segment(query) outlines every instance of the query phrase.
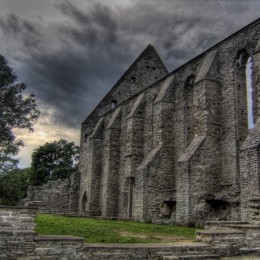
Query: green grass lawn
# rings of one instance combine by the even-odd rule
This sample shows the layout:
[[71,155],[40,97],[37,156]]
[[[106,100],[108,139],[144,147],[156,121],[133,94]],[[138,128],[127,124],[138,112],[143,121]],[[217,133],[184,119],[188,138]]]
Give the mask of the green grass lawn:
[[194,240],[196,228],[183,227],[168,225],[163,225],[146,223],[142,223],[131,221],[103,220],[91,218],[73,217],[67,217],[43,214],[39,214],[36,218],[36,226],[35,230],[38,234],[47,235],[71,235],[85,238],[85,243],[161,243],[174,242],[188,240]]

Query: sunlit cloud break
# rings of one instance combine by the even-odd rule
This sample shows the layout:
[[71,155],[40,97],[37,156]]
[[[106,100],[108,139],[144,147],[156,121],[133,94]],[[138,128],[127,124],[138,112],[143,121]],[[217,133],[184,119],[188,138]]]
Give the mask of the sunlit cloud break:
[[34,131],[29,133],[24,130],[17,131],[17,138],[24,141],[24,147],[22,147],[19,154],[17,158],[20,160],[19,165],[22,168],[30,166],[31,160],[31,155],[34,149],[36,149],[40,146],[45,144],[47,142],[52,142],[61,138],[65,139],[70,142],[74,141],[76,145],[79,145],[80,133],[80,126],[76,127],[64,127],[64,125],[58,123],[56,119],[57,115],[57,111],[52,108],[46,106],[42,104],[40,107],[41,111],[45,111],[41,115],[38,121],[34,126]]

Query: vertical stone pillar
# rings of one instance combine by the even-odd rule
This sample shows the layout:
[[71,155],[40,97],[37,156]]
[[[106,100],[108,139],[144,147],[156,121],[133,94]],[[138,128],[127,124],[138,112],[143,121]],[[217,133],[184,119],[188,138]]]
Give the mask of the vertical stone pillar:
[[103,183],[102,208],[102,217],[116,217],[118,214],[118,193],[119,195],[118,186],[118,173],[119,169],[120,147],[121,121],[121,107],[118,107],[113,113],[106,129],[105,130],[105,136],[104,159],[104,168],[103,172],[104,176]]
[[193,107],[193,118],[193,139],[178,160],[177,183],[177,212],[176,221],[178,224],[185,225],[195,224],[196,219],[195,215],[200,199],[204,196],[206,192],[214,192],[217,187],[217,177],[219,173],[220,163],[216,157],[219,152],[220,114],[219,95],[220,97],[220,81],[216,78],[218,67],[217,48],[209,53],[205,57],[193,84],[193,104],[187,104]]
[[170,222],[174,221],[175,217],[175,212],[168,217],[163,219],[160,206],[166,201],[172,203],[174,202],[175,192],[174,188],[175,186],[174,158],[173,147],[173,137],[174,133],[173,126],[173,114],[174,110],[173,93],[173,78],[172,76],[164,81],[156,98],[153,102],[152,110],[149,110],[148,116],[152,117],[152,150],[145,157],[137,169],[135,185],[135,190],[136,196],[134,200],[134,207],[135,211],[133,216],[136,220],[147,221],[151,220],[161,222],[161,221]]
[[137,97],[137,98],[126,120],[126,147],[125,170],[125,177],[127,178],[129,187],[128,192],[128,202],[127,215],[130,219],[132,216],[133,199],[134,193],[135,173],[138,166],[141,162],[143,158],[143,146],[144,140],[143,136],[144,124],[144,92]]
[[246,222],[249,218],[249,201],[257,195],[259,194],[259,154],[258,148],[257,146],[253,147],[251,147],[245,144],[244,143],[240,150],[240,169],[241,173],[240,178],[240,186],[241,192],[240,196],[241,204],[241,219]]
[[176,211],[176,223],[179,225],[188,225],[190,221],[190,214],[191,216],[190,207],[190,176],[189,163],[186,159],[186,161],[179,162],[179,166],[177,178],[177,188],[176,186],[177,191],[176,198],[177,196]]
[[99,120],[89,137],[88,149],[89,151],[89,159],[87,167],[87,200],[86,209],[85,215],[96,216],[101,214],[100,203],[100,191],[101,183],[102,165],[103,143],[103,126],[104,120],[102,116]]

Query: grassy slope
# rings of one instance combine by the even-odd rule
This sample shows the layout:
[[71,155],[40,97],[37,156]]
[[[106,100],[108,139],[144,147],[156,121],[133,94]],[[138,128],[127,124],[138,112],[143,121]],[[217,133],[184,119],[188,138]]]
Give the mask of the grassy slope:
[[70,235],[83,237],[87,243],[98,243],[102,242],[107,243],[147,243],[168,242],[184,240],[194,240],[196,228],[180,227],[165,225],[142,223],[130,221],[102,220],[90,218],[68,217],[40,214],[36,216],[36,227],[35,229],[38,234],[51,235]]

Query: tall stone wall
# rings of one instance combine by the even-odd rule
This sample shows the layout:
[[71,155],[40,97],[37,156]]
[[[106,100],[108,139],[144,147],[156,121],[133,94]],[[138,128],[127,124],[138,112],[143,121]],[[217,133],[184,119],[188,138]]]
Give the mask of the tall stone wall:
[[[258,122],[253,130],[249,130],[247,121],[246,76],[245,68],[250,54],[253,61],[253,97],[254,119],[257,122],[259,111],[259,30],[260,24],[258,20],[251,24],[169,74],[165,70],[162,74],[163,66],[155,51],[149,46],[123,76],[111,91],[82,125],[80,169],[81,175],[79,212],[90,212],[93,193],[101,216],[133,218],[137,220],[164,223],[175,223],[189,225],[201,225],[206,219],[217,220],[236,220],[240,218],[240,212],[247,211],[246,206],[249,195],[247,185],[250,181],[259,186],[258,149],[249,156],[247,150],[251,147],[249,139],[253,140],[259,131]],[[119,90],[124,92],[113,108],[108,106],[109,101],[114,99]],[[243,172],[254,166],[255,175],[253,179]],[[133,80],[134,87],[129,87],[129,79]],[[92,135],[98,131],[95,142]],[[135,77],[134,74],[141,78],[139,82]],[[148,76],[147,69],[152,66]],[[253,192],[259,193],[256,187]]]

